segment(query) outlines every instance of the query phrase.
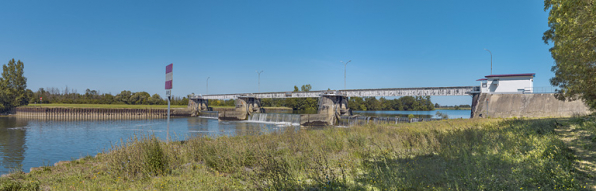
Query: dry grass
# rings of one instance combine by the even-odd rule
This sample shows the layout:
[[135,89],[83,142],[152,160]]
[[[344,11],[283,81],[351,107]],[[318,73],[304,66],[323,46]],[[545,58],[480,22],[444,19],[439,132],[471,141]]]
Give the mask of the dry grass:
[[194,137],[182,142],[165,143],[150,136],[130,139],[95,157],[89,157],[54,167],[45,167],[27,174],[15,173],[8,177],[0,178],[0,189],[18,186],[28,189],[35,188],[57,190],[277,190],[464,190],[581,189],[584,184],[574,165],[575,155],[555,133],[555,129],[575,124],[572,119],[563,123],[561,119],[483,119],[455,120],[392,125],[376,125],[345,128],[331,128],[280,132],[263,135],[213,138],[205,137]]

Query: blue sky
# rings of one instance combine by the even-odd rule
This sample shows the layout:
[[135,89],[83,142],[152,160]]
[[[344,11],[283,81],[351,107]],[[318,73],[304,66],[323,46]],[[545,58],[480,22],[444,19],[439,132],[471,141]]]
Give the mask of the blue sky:
[[[329,89],[343,89],[344,66],[340,61],[352,60],[347,67],[347,89],[455,86],[478,85],[476,80],[490,73],[490,55],[484,48],[493,51],[493,74],[522,73],[536,73],[535,87],[550,86],[548,80],[555,75],[550,71],[553,61],[548,50],[552,46],[542,43],[542,33],[548,29],[547,23],[548,13],[543,10],[543,1],[512,1],[93,1],[0,1],[0,27],[0,65],[13,58],[22,60],[25,64],[25,75],[28,79],[28,88],[35,90],[50,87],[77,89],[80,94],[88,88],[115,95],[123,90],[142,91],[164,95],[165,65],[174,63],[174,95],[206,94],[206,78],[209,77],[209,94],[257,92],[257,70],[261,71],[261,92],[274,91],[291,91],[295,85],[311,84],[314,90]],[[433,97],[433,101],[442,104],[470,104],[470,96],[458,97]]]

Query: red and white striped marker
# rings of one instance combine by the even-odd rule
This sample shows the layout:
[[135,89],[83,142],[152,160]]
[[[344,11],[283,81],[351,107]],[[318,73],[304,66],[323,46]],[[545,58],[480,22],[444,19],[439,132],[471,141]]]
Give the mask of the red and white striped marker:
[[166,74],[165,89],[168,90],[172,89],[173,83],[172,84],[173,78],[173,63],[166,66]]

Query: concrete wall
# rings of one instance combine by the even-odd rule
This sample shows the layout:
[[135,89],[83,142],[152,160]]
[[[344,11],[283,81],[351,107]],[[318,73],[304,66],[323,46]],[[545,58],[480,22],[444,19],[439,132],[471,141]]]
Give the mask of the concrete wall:
[[580,100],[570,102],[566,101],[561,101],[555,98],[553,93],[549,94],[480,94],[476,107],[472,112],[474,117],[486,117],[488,112],[488,117],[496,118],[499,117],[503,118],[516,117],[569,117],[577,114],[582,115],[590,113],[589,108]]

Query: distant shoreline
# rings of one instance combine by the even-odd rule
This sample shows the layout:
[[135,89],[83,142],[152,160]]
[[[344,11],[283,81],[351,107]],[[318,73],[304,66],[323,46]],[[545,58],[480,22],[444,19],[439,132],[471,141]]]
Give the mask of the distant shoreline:
[[457,109],[454,107],[446,107],[444,108],[435,108],[435,110],[471,110],[471,107],[461,107],[458,109]]

